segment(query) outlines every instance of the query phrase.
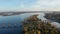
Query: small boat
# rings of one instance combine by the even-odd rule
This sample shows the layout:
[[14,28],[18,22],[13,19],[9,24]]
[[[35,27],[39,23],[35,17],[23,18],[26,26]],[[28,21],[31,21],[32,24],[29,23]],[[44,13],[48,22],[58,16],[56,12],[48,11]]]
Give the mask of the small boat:
[[11,23],[8,23],[8,28],[11,28],[12,27]]
[[2,28],[5,28],[5,24],[3,22],[2,24]]
[[17,28],[17,24],[15,22],[14,27]]

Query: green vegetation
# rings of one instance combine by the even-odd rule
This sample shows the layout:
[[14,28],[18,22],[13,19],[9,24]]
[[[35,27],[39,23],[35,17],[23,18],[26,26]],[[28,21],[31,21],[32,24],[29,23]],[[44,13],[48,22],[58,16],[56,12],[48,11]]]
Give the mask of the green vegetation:
[[40,19],[37,18],[37,15],[34,15],[32,16],[28,18],[26,18],[28,19],[23,22],[23,27],[25,34],[59,34],[57,28],[53,26],[48,22],[46,23]]

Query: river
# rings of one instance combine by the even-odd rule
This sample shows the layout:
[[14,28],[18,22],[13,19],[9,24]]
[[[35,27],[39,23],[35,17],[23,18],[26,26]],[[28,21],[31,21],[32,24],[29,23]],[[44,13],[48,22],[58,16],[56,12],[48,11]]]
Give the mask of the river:
[[[23,31],[22,25],[21,27],[22,21],[25,21],[23,20],[30,16],[35,14],[39,14],[38,18],[44,20],[46,20],[46,18],[44,18],[44,15],[46,14],[42,13],[25,13],[23,14],[10,16],[0,16],[0,34],[23,34],[22,29]],[[8,24],[11,23],[11,28],[8,28]],[[4,23],[5,28],[2,28],[2,23]],[[14,28],[14,24],[16,23],[17,28]]]

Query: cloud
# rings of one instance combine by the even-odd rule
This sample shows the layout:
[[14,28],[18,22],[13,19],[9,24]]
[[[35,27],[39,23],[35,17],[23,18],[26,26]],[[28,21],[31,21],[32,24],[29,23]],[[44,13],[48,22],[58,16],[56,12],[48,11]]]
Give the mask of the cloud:
[[[22,10],[25,11],[60,11],[60,0],[38,0],[32,4],[26,6],[28,6],[27,8],[23,3],[23,6],[22,4],[23,8],[19,8],[18,11],[20,9],[21,12]],[[28,4],[29,4],[29,3],[28,2]]]
[[53,11],[60,11],[60,0],[41,0],[40,3],[40,7],[42,10]]
[[[17,1],[17,2],[15,1],[15,3],[19,3],[15,5],[14,9],[13,7],[10,9],[10,8],[6,8],[6,9],[4,9],[2,8],[2,9],[0,9],[0,10],[12,10],[12,11],[60,11],[60,0],[19,0],[19,1]],[[17,5],[17,7],[16,6]],[[12,1],[12,0],[11,0]],[[14,6],[14,5],[13,6]]]

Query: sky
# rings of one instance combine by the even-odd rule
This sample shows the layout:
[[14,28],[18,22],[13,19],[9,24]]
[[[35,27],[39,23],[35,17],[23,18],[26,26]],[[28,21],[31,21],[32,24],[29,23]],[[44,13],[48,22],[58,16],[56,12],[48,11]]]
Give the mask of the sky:
[[0,11],[10,10],[13,11],[60,11],[60,0],[0,0]]

